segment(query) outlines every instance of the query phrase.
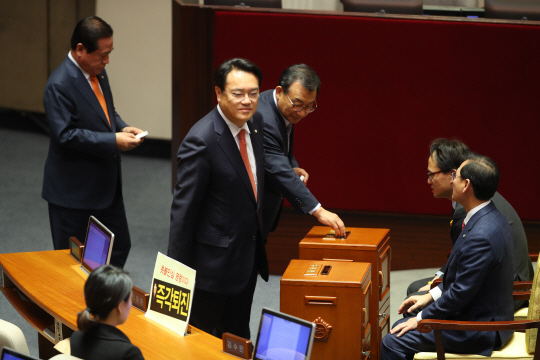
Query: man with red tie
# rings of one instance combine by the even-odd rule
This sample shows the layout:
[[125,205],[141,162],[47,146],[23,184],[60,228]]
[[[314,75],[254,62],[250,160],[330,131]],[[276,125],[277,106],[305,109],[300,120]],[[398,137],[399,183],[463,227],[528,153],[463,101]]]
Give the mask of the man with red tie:
[[143,131],[127,125],[116,112],[105,66],[109,63],[109,56],[113,48],[113,31],[110,25],[97,16],[91,16],[80,21],[76,26],[71,39],[71,50],[59,67],[54,70],[47,83],[44,95],[44,105],[50,128],[50,146],[45,166],[42,196],[48,203],[51,231],[55,249],[68,249],[70,236],[74,236],[84,242],[89,218],[92,214],[116,235],[110,264],[124,267],[131,245],[122,194],[120,152],[130,150],[141,144],[143,140],[135,136]]
[[[465,209],[458,203],[452,199],[453,183],[451,177],[452,172],[457,170],[462,163],[470,156],[471,152],[467,145],[457,140],[439,138],[433,141],[430,147],[427,170],[428,176],[427,182],[430,187],[435,198],[447,199],[452,201],[452,218],[450,231],[451,239],[454,246],[461,231],[466,214]],[[495,192],[491,200],[506,219],[510,225],[512,230],[513,250],[514,281],[531,281],[534,275],[533,267],[529,255],[526,234],[519,216],[509,202],[500,194],[500,193]],[[447,268],[446,264],[434,275],[436,277],[417,280],[411,283],[407,290],[407,296],[425,294],[430,288],[431,282],[444,275]],[[515,311],[524,305],[525,301],[519,300],[514,302]],[[404,315],[415,315],[413,311]]]
[[262,73],[258,66],[246,59],[236,58],[225,61],[214,72],[215,89],[218,105],[191,128],[178,149],[178,174],[171,211],[168,255],[197,271],[190,322],[194,326],[220,338],[225,331],[250,339],[249,319],[258,272],[264,280],[268,282],[268,267],[262,230],[262,196],[264,189],[264,138],[262,116],[256,112]]

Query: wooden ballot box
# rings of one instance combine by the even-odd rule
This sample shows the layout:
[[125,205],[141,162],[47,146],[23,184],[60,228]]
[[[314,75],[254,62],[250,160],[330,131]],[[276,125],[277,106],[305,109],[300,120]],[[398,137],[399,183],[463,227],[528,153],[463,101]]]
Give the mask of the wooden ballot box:
[[371,343],[371,326],[369,322],[371,285],[371,265],[367,263],[324,261],[304,260],[292,260],[281,279],[280,298],[280,311],[316,323],[316,329],[315,340],[311,356],[311,360],[346,359],[368,359]]
[[369,321],[372,326],[371,360],[378,360],[381,339],[390,331],[390,266],[391,260],[390,229],[362,228],[346,228],[351,233],[344,239],[335,238],[330,234],[331,228],[323,226],[315,226],[311,230],[299,244],[299,259],[331,261],[359,262],[371,264],[371,278],[373,285],[373,291],[370,297],[370,306]]

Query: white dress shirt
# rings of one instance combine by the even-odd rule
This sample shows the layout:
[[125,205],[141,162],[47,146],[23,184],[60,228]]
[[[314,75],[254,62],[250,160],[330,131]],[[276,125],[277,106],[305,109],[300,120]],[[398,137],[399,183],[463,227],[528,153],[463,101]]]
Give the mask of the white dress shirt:
[[[93,88],[91,83],[90,74],[89,74],[83,69],[80,66],[77,62],[73,57],[70,50],[70,52],[68,52],[68,55],[69,59],[79,68],[87,80],[87,81],[89,85],[93,92]],[[98,81],[99,88],[100,86],[100,91],[103,93],[101,86]]]
[[257,175],[256,166],[256,162],[251,141],[250,136],[250,132],[249,128],[246,123],[241,127],[239,127],[229,120],[224,114],[220,108],[218,103],[217,107],[218,111],[228,126],[236,142],[238,149],[240,149],[239,139],[238,135],[241,130],[245,128],[245,134],[246,146],[249,160],[255,184],[256,189],[258,189]]

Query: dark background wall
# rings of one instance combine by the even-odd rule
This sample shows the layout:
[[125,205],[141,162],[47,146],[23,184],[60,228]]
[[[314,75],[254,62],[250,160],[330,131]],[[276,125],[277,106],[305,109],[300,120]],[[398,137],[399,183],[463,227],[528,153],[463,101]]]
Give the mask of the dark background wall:
[[66,45],[66,38],[69,39],[77,22],[84,17],[95,14],[96,0],[2,0],[0,4],[0,47],[2,51],[2,57],[0,69],[0,108],[37,112],[43,112],[43,91],[49,75],[56,66],[63,60],[69,49],[69,40]]

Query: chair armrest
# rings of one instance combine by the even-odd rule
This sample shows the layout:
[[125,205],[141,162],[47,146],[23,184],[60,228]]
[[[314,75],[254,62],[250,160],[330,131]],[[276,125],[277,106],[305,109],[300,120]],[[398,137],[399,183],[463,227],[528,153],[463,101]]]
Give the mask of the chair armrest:
[[[540,319],[536,320],[523,320],[511,321],[489,322],[452,321],[448,320],[422,319],[418,324],[418,332],[427,333],[433,330],[435,339],[437,358],[439,360],[445,360],[445,353],[442,335],[442,330],[480,331],[518,330],[536,328],[540,328]],[[537,360],[540,359],[540,341],[537,340],[533,360]]]
[[532,262],[537,262],[538,260],[539,254],[537,253],[530,253],[529,255]]
[[423,333],[427,333],[433,330],[450,330],[473,331],[491,331],[514,330],[540,328],[540,319],[534,320],[524,320],[502,321],[497,322],[493,321],[482,322],[468,321],[437,320],[437,319],[423,319],[418,324],[418,330]]
[[441,278],[434,280],[432,283],[430,288],[432,289],[437,286],[441,283],[442,283],[442,278]]
[[533,281],[516,281],[515,280],[513,289],[516,290],[531,290],[533,286]]

